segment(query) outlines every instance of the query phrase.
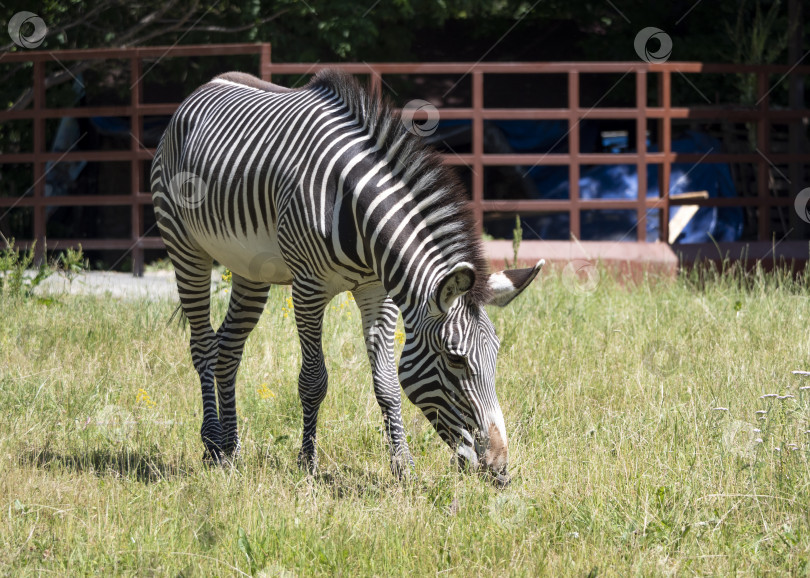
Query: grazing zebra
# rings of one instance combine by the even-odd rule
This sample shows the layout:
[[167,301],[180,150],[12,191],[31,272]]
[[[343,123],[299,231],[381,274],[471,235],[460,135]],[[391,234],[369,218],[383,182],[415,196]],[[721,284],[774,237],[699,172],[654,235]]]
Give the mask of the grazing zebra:
[[[151,183],[159,228],[175,270],[182,308],[191,328],[190,351],[201,382],[203,405],[202,437],[208,457],[218,461],[239,451],[235,402],[235,379],[246,339],[260,318],[271,284],[290,284],[302,357],[298,388],[303,410],[303,439],[298,461],[312,472],[317,467],[316,430],[318,410],[328,387],[322,347],[322,321],[327,304],[338,293],[351,289],[360,310],[376,399],[381,407],[395,475],[405,475],[413,464],[403,428],[398,382],[462,462],[488,470],[502,481],[507,479],[507,435],[493,383],[499,341],[483,305],[506,305],[533,281],[541,267],[490,274],[465,196],[454,173],[398,120],[390,103],[366,93],[350,75],[326,69],[301,89],[287,89],[242,73],[225,73],[199,88],[180,105],[161,140],[152,166]],[[233,286],[226,318],[215,333],[210,322],[210,284],[213,259],[232,270]],[[406,338],[397,373],[393,349],[397,313],[402,312]]]

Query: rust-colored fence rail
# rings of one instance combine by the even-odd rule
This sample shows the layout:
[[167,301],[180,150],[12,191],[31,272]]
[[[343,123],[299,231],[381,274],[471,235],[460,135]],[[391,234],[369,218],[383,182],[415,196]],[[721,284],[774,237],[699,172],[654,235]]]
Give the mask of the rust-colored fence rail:
[[[144,250],[164,248],[162,240],[151,231],[144,229],[144,207],[152,204],[149,182],[144,182],[145,167],[151,163],[155,151],[142,146],[141,137],[143,119],[148,116],[171,115],[180,103],[144,104],[141,79],[148,73],[149,68],[144,69],[144,62],[181,57],[259,55],[260,68],[265,68],[270,62],[270,44],[234,44],[226,45],[158,47],[115,49],[48,51],[29,51],[4,54],[4,63],[33,62],[33,99],[31,108],[0,112],[0,122],[29,119],[33,121],[33,152],[0,155],[0,171],[10,164],[33,164],[33,186],[20,197],[0,198],[0,214],[17,207],[33,207],[33,239],[20,239],[16,246],[26,248],[36,241],[39,254],[47,244],[48,250],[80,246],[89,250],[123,250],[132,252],[133,273],[141,274],[143,270]],[[50,62],[69,63],[73,61],[104,60],[110,59],[128,61],[131,82],[130,103],[125,106],[46,108],[45,64]],[[46,208],[64,206],[100,206],[128,206],[131,212],[131,235],[125,239],[46,239]],[[45,131],[45,119],[107,117],[128,117],[130,125],[130,145],[128,150],[117,150],[49,152]],[[129,195],[106,194],[45,196],[46,164],[72,161],[105,162],[130,162]]]
[[[326,67],[339,67],[350,73],[370,76],[373,89],[380,91],[386,75],[456,75],[471,78],[471,107],[440,109],[441,119],[470,119],[472,123],[472,152],[444,156],[447,163],[468,166],[472,174],[471,199],[480,226],[487,214],[568,212],[570,219],[570,235],[580,238],[581,211],[608,209],[628,209],[636,211],[638,240],[643,242],[649,213],[657,211],[660,239],[667,242],[670,207],[683,204],[713,207],[755,207],[758,213],[757,240],[771,241],[771,208],[791,206],[798,191],[775,197],[769,184],[772,166],[808,162],[807,156],[796,151],[770,152],[770,130],[773,123],[788,124],[810,117],[810,110],[776,110],[770,106],[771,78],[783,79],[789,74],[808,74],[810,67],[748,66],[686,62],[536,63],[294,63],[271,63],[269,44],[140,48],[111,50],[59,51],[58,60],[128,59],[132,78],[142,78],[144,60],[169,57],[253,54],[260,55],[260,76],[269,80],[273,74],[308,75]],[[178,103],[143,104],[139,82],[133,84],[129,106],[57,109],[45,107],[44,65],[55,57],[51,53],[30,51],[5,55],[5,62],[33,61],[34,107],[25,110],[0,112],[0,122],[17,119],[34,120],[34,152],[0,155],[0,164],[33,163],[35,185],[20,198],[0,198],[0,212],[9,207],[34,207],[34,238],[42,244],[45,240],[46,206],[125,205],[131,207],[132,230],[130,239],[48,239],[48,248],[82,245],[87,249],[131,249],[135,273],[142,271],[144,249],[163,247],[159,238],[144,229],[143,208],[152,203],[147,183],[142,182],[143,164],[151,160],[153,151],[141,146],[140,133],[144,116],[173,113]],[[673,163],[707,163],[746,163],[756,166],[756,195],[731,198],[672,199],[668,192]],[[93,116],[130,117],[131,145],[128,151],[48,152],[44,127],[45,118]],[[45,163],[74,161],[130,161],[131,169],[130,195],[44,196]],[[500,165],[568,165],[570,199],[493,200],[484,198],[484,167]],[[541,154],[485,154],[484,149],[484,120],[566,120],[568,152]],[[752,107],[672,107],[672,76],[692,73],[755,75],[757,105]],[[501,74],[551,74],[567,76],[567,106],[563,108],[488,108],[484,106],[484,79]],[[687,119],[753,123],[756,127],[756,150],[747,153],[680,153],[672,151],[672,121]],[[580,199],[579,180],[583,165],[637,165],[637,199]],[[636,151],[629,153],[581,153],[579,126],[584,119],[634,119]],[[580,81],[582,74],[632,75],[635,81],[635,104],[629,107],[582,107]],[[660,198],[647,198],[647,165],[658,165]],[[658,151],[649,151],[646,143],[649,120],[658,123]],[[657,104],[648,105],[648,75],[657,77]]]

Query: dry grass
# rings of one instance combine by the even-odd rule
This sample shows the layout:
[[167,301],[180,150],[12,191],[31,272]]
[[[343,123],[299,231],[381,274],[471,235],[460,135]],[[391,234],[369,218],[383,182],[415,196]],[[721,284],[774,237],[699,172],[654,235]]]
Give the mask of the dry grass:
[[[448,452],[407,400],[404,407],[419,479],[403,486],[389,474],[379,411],[373,397],[355,306],[336,301],[327,321],[325,346],[331,382],[320,420],[319,450],[322,473],[312,480],[294,464],[301,430],[296,384],[299,354],[291,316],[283,317],[287,292],[274,290],[260,326],[249,341],[238,387],[243,454],[236,468],[208,467],[201,462],[199,386],[187,353],[187,332],[167,322],[174,303],[57,296],[54,303],[0,297],[0,496],[0,572],[6,574],[253,575],[512,575],[806,573],[810,544],[808,449],[810,398],[792,369],[810,369],[808,280],[734,272],[699,283],[695,278],[623,288],[604,278],[594,292],[579,291],[550,274],[507,309],[490,311],[503,342],[497,386],[511,438],[512,485],[501,493],[479,478],[455,472]],[[217,300],[217,317],[224,313],[224,295]],[[796,397],[760,399],[770,393]]]

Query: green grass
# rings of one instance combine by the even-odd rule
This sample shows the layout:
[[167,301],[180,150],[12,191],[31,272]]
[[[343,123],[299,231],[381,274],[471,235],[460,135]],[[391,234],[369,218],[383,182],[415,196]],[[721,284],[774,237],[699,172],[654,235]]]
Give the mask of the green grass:
[[[604,276],[594,292],[582,292],[549,271],[509,308],[489,311],[503,341],[496,385],[510,436],[511,485],[501,492],[479,477],[458,473],[450,463],[450,453],[406,399],[403,406],[419,479],[403,486],[390,476],[380,414],[373,396],[355,305],[336,299],[327,319],[325,345],[331,386],[319,420],[320,475],[310,479],[295,466],[301,428],[296,386],[299,352],[291,315],[284,318],[287,291],[274,289],[261,323],[248,342],[237,390],[243,453],[236,467],[209,467],[201,461],[199,384],[187,351],[187,331],[167,322],[175,303],[60,296],[52,300],[2,298],[0,310],[0,574],[253,575],[524,575],[805,574],[810,556],[808,441],[810,426],[810,391],[792,369],[810,369],[810,304],[807,278],[731,272],[721,277],[651,280],[626,288]],[[225,295],[219,294],[215,315],[224,314]],[[772,393],[794,398],[759,398]]]

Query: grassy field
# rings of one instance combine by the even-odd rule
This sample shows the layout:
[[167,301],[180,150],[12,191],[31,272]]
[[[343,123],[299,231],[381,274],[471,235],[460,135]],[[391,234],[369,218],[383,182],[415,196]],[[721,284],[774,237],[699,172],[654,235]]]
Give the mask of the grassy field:
[[[201,462],[199,384],[187,350],[187,330],[167,322],[175,304],[168,301],[124,301],[94,297],[0,298],[0,574],[63,574],[308,576],[313,575],[571,575],[806,574],[810,569],[809,483],[810,419],[810,382],[790,371],[810,368],[810,283],[804,278],[733,273],[705,280],[651,281],[625,288],[603,275],[589,284],[548,272],[508,309],[489,311],[502,340],[497,386],[510,437],[511,486],[501,492],[478,477],[458,473],[450,463],[450,453],[406,399],[403,406],[419,479],[403,486],[392,478],[354,304],[343,294],[328,312],[325,345],[331,387],[320,416],[320,475],[308,478],[295,464],[302,426],[296,388],[299,352],[286,289],[274,289],[261,323],[248,342],[237,391],[244,453],[235,467],[209,467]],[[227,295],[219,288],[215,314],[222,317]]]

